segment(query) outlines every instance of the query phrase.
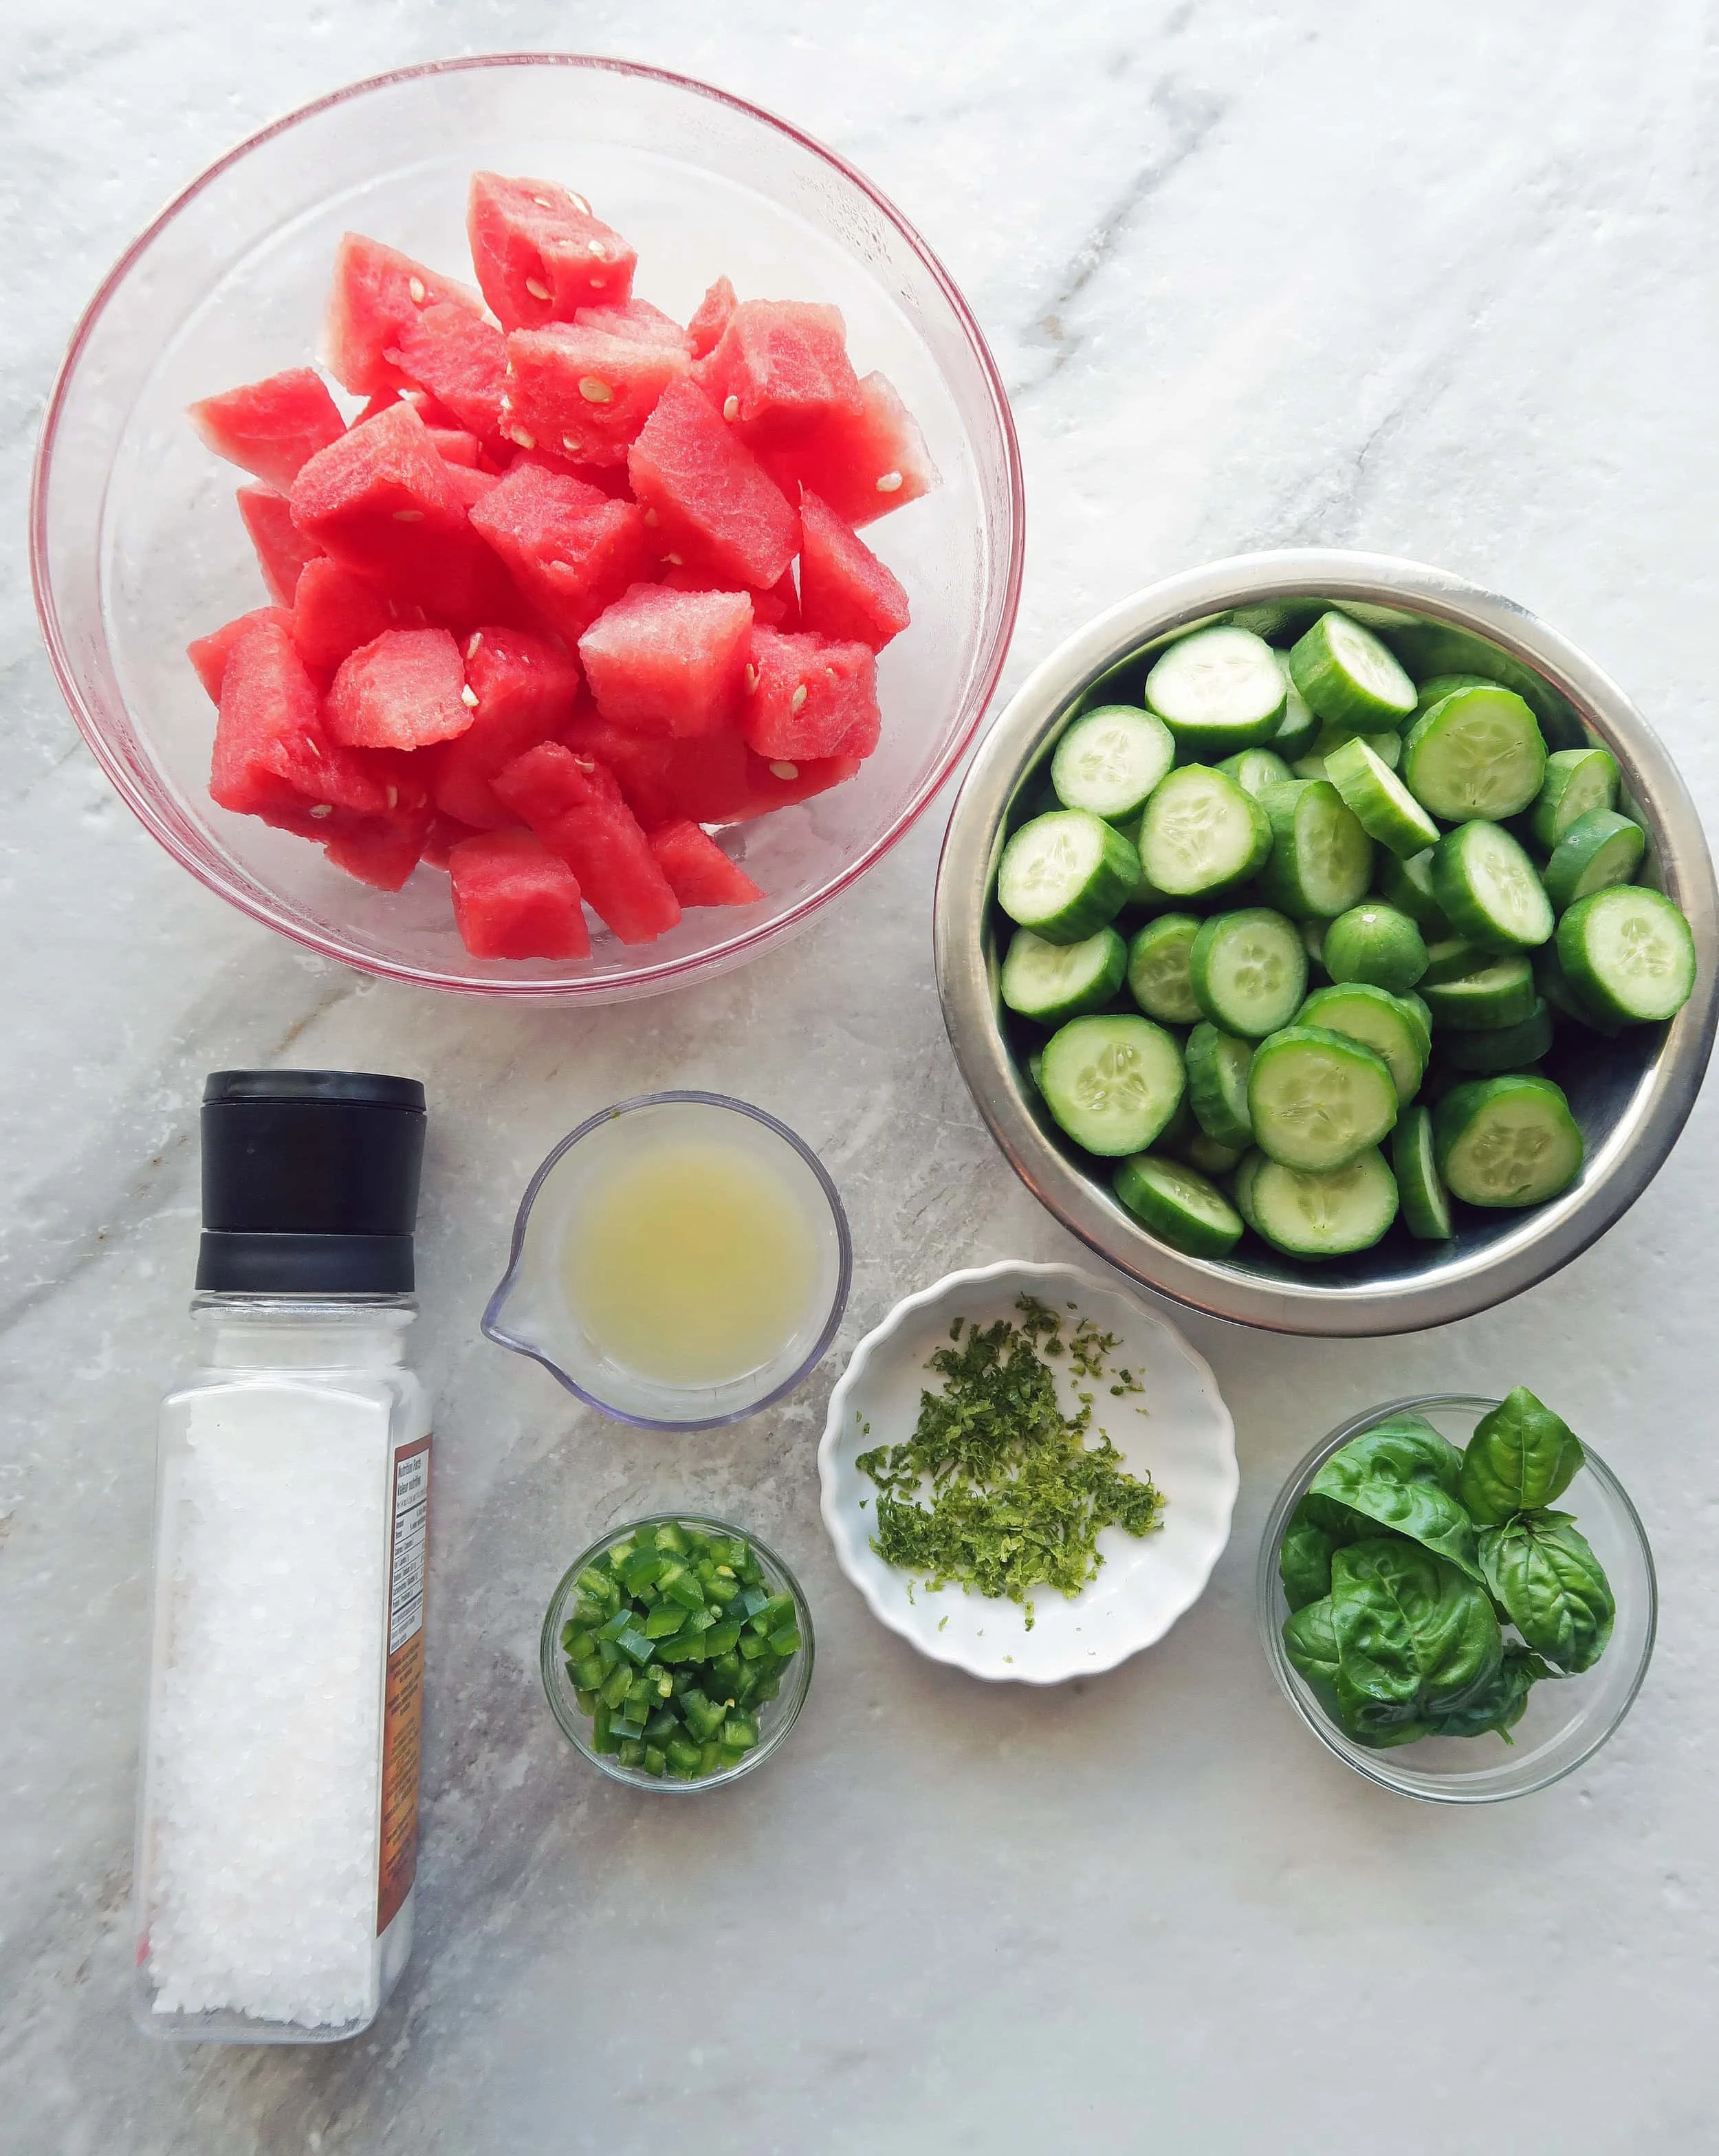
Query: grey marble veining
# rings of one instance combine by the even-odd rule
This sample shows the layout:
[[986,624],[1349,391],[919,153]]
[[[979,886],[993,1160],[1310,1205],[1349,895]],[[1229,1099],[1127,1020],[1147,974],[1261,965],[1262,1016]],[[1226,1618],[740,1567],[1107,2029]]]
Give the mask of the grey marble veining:
[[[926,921],[942,809],[805,937],[734,978],[674,998],[571,1017],[434,1000],[321,966],[222,908],[144,837],[91,764],[54,690],[28,603],[21,507],[41,402],[78,308],[134,229],[210,157],[269,116],[355,75],[451,51],[554,46],[624,54],[712,80],[786,114],[860,163],[920,225],[975,304],[1017,401],[1030,500],[1028,582],[1010,677],[1097,606],[1162,572],[1249,544],[1354,542],[1444,564],[1522,598],[1623,680],[1674,748],[1705,811],[1716,804],[1713,14],[1696,2],[1382,9],[1353,0],[1036,6],[488,4],[201,7],[185,0],[18,0],[0,85],[0,429],[6,1024],[0,1039],[0,2149],[37,2155],[702,2148],[818,2156],[1069,2147],[1345,2152],[1706,2150],[1719,2132],[1714,2090],[1718,1481],[1710,1371],[1719,1134],[1705,1101],[1656,1187],[1577,1265],[1506,1310],[1402,1342],[1307,1344],[1188,1323],[1236,1411],[1244,1478],[1234,1539],[1206,1598],[1160,1647],[1104,1679],[1040,1696],[985,1688],[924,1663],[869,1620],[823,1543],[812,1454],[839,1349],[799,1397],[731,1433],[688,1441],[623,1434],[475,1334],[523,1178],[557,1135],[604,1100],[670,1081],[741,1091],[786,1117],[823,1151],[851,1207],[859,1261],[844,1346],[903,1293],[966,1261],[1073,1254],[986,1140],[941,1036]],[[178,2051],[146,2045],[126,2020],[130,1841],[155,1404],[179,1353],[195,1224],[195,1096],[206,1069],[286,1058],[422,1072],[433,1097],[418,1355],[440,1396],[419,1948],[372,2034],[330,2053]],[[1539,1385],[1598,1441],[1641,1505],[1662,1570],[1662,1643],[1645,1693],[1614,1745],[1554,1791],[1465,1817],[1364,1788],[1311,1742],[1275,1697],[1253,1630],[1252,1561],[1268,1499],[1313,1435],[1366,1402],[1414,1387]],[[585,1537],[636,1507],[688,1502],[751,1519],[802,1570],[819,1622],[818,1676],[800,1730],[767,1773],[709,1802],[643,1801],[582,1771],[542,1709],[533,1656],[547,1590]]]

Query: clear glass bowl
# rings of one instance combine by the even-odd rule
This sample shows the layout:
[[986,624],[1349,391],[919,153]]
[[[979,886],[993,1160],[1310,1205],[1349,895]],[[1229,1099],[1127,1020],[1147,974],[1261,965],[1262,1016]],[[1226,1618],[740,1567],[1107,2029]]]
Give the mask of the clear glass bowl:
[[[809,1689],[815,1653],[810,1607],[796,1578],[784,1562],[750,1530],[730,1522],[683,1512],[648,1516],[609,1530],[582,1554],[561,1579],[547,1608],[540,1639],[540,1661],[546,1699],[560,1728],[582,1756],[611,1779],[657,1794],[694,1794],[731,1784],[771,1758],[795,1724]],[[714,1534],[741,1537],[754,1549],[772,1591],[791,1594],[803,1646],[788,1666],[778,1697],[757,1710],[760,1742],[737,1765],[723,1773],[690,1782],[622,1766],[616,1757],[595,1752],[591,1742],[591,1722],[579,1707],[560,1645],[560,1634],[578,1573],[638,1531],[672,1522]]]
[[[784,123],[704,85],[613,61],[543,54],[454,60],[367,80],[305,108],[243,144],[187,188],[127,251],[84,315],[52,396],[38,449],[32,501],[32,572],[44,634],[64,695],[93,752],[146,827],[201,881],[252,916],[320,953],[387,978],[478,993],[604,1002],[649,994],[741,964],[804,922],[880,857],[928,803],[972,738],[1000,672],[1018,605],[1023,542],[1021,470],[1006,397],[978,327],[947,274],[902,217],[860,174]],[[915,619],[879,663],[885,739],[854,780],[805,803],[739,826],[732,850],[769,896],[752,907],[695,911],[654,945],[627,947],[600,931],[588,962],[474,960],[457,939],[443,875],[422,868],[398,895],[368,889],[332,867],[313,845],[216,808],[206,793],[213,715],[183,654],[187,641],[265,598],[230,495],[242,475],[203,449],[183,417],[192,398],[305,362],[313,351],[337,238],[357,228],[458,274],[468,260],[463,225],[467,179],[480,167],[548,174],[588,194],[639,249],[639,291],[685,319],[713,277],[726,272],[743,294],[833,300],[844,311],[857,365],[888,373],[922,427],[942,485],[867,534],[910,590]]]
[[1272,1508],[1261,1543],[1257,1579],[1258,1613],[1265,1650],[1280,1687],[1301,1718],[1332,1753],[1367,1779],[1405,1795],[1445,1804],[1478,1804],[1529,1794],[1564,1777],[1589,1758],[1614,1732],[1636,1698],[1651,1657],[1656,1627],[1657,1590],[1652,1557],[1641,1521],[1618,1480],[1584,1440],[1586,1462],[1556,1507],[1572,1514],[1606,1570],[1617,1603],[1614,1634],[1596,1667],[1578,1676],[1535,1684],[1510,1744],[1494,1734],[1471,1738],[1430,1738],[1393,1750],[1374,1751],[1356,1744],[1337,1727],[1285,1651],[1281,1627],[1289,1613],[1278,1572],[1279,1548],[1289,1519],[1323,1463],[1344,1444],[1390,1414],[1411,1411],[1424,1416],[1456,1445],[1465,1445],[1477,1421],[1499,1403],[1467,1395],[1439,1394],[1388,1402],[1349,1419],[1316,1445],[1288,1480]]

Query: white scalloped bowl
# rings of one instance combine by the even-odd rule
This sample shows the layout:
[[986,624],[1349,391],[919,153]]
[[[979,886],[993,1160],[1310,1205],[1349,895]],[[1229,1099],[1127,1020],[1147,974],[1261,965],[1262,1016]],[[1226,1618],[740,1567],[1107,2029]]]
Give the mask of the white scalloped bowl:
[[[832,1396],[819,1452],[821,1511],[840,1566],[880,1621],[928,1656],[987,1680],[1049,1684],[1107,1670],[1157,1641],[1199,1597],[1229,1537],[1239,1481],[1233,1423],[1209,1367],[1173,1324],[1128,1291],[1070,1265],[1005,1261],[951,1275],[900,1303],[857,1347]],[[1167,1500],[1162,1526],[1142,1538],[1109,1527],[1097,1539],[1104,1562],[1096,1578],[1072,1599],[1049,1591],[1036,1597],[1031,1630],[1019,1606],[950,1588],[933,1592],[882,1561],[870,1547],[875,1486],[854,1466],[860,1452],[906,1439],[916,1424],[927,1359],[957,1316],[980,1326],[1015,1316],[1016,1298],[1025,1291],[1061,1311],[1071,1303],[1120,1342],[1111,1364],[1135,1373],[1145,1391],[1116,1400],[1098,1387],[1094,1423],[1106,1430],[1132,1474],[1149,1474]],[[1075,1404],[1067,1370],[1058,1372],[1059,1393],[1067,1410]]]

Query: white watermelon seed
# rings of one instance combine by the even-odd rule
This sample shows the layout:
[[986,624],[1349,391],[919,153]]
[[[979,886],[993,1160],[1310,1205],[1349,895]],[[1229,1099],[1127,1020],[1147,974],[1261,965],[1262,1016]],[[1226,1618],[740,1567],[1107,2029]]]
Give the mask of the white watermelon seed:
[[399,795],[398,787],[391,784],[386,788],[387,805],[392,810],[398,806]]
[[772,762],[768,767],[771,774],[785,782],[793,782],[799,776],[798,765],[789,762]]
[[588,282],[593,290],[601,290],[606,289],[606,279],[595,276],[588,276]]
[[536,195],[531,198],[536,205],[549,210],[555,207],[552,198],[539,195]]
[[516,425],[509,429],[509,437],[520,447],[529,450],[536,447],[535,439],[526,428]]
[[408,281],[408,291],[410,298],[415,305],[423,305],[427,300],[427,289],[423,280],[413,275]]
[[468,644],[465,655],[469,659],[475,655],[482,644],[483,639],[481,632],[474,633]]
[[605,261],[608,258],[608,251],[603,242],[593,239],[588,244],[588,252],[591,259],[597,261]]
[[726,420],[733,421],[739,416],[739,400],[737,395],[731,393],[726,398],[723,406],[723,415]]
[[423,521],[423,511],[412,509],[402,509],[393,512],[393,520],[405,523],[414,523]]
[[684,566],[683,558],[678,553],[670,552],[664,557],[665,562],[671,566],[676,567]]
[[596,403],[605,404],[613,401],[613,391],[610,384],[600,377],[591,376],[580,377],[578,387],[582,398]]
[[312,806],[309,813],[313,819],[322,819],[332,814],[332,804],[319,803]]
[[315,739],[306,737],[305,740],[305,746],[313,756],[321,760],[322,752]]
[[899,490],[903,483],[903,475],[898,470],[892,470],[880,476],[875,483],[876,490],[881,493],[892,493]]
[[580,213],[588,216],[591,214],[591,206],[587,199],[577,192],[571,192],[569,198],[572,204]]
[[467,707],[475,709],[480,701],[477,693],[468,683],[463,688],[461,693],[462,701]]
[[577,458],[581,445],[576,438],[570,436],[563,436],[562,446],[564,451],[572,457]]
[[807,701],[808,690],[803,683],[796,687],[790,701],[790,710],[797,713]]
[[644,513],[644,521],[648,527],[655,528],[659,525],[659,515],[654,508],[647,508]]
[[527,279],[526,282],[526,289],[530,295],[541,302],[548,302],[552,296],[550,290],[536,280]]
[[755,665],[748,664],[746,669],[746,685],[749,692],[755,691],[757,688],[760,678],[758,670]]
[[573,760],[578,767],[588,772],[594,770],[596,767],[594,760],[581,757],[575,756]]

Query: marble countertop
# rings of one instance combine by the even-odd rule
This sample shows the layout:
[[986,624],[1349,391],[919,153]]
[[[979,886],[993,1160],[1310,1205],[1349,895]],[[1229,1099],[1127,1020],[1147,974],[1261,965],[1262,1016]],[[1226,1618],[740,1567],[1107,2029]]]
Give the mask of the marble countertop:
[[[1507,1309],[1409,1341],[1319,1344],[1187,1322],[1234,1408],[1244,1478],[1234,1537],[1206,1597],[1160,1646],[1104,1678],[1043,1694],[982,1686],[924,1661],[875,1624],[835,1568],[818,1521],[813,1445],[842,1346],[798,1398],[729,1433],[692,1441],[620,1435],[475,1333],[515,1193],[552,1140],[605,1100],[671,1082],[747,1092],[808,1135],[844,1188],[859,1251],[845,1346],[905,1292],[962,1263],[1076,1254],[992,1148],[946,1048],[932,984],[926,914],[946,803],[808,936],[736,976],[676,998],[568,1018],[403,993],[314,961],[220,906],[146,839],[90,762],[54,690],[28,601],[22,501],[44,395],[78,308],[135,228],[208,159],[268,118],[349,78],[447,52],[553,44],[628,54],[712,80],[788,116],[858,162],[916,219],[974,303],[1016,400],[1030,501],[1027,587],[1009,680],[1098,606],[1166,572],[1254,544],[1355,543],[1449,566],[1520,598],[1589,649],[1664,732],[1705,812],[1716,803],[1713,59],[1709,11],[1460,0],[1435,13],[1326,0],[1224,9],[1196,0],[806,8],[480,1],[211,11],[191,0],[18,0],[0,100],[7,309],[0,326],[6,1027],[0,1035],[0,1296],[8,1381],[0,1450],[0,2149],[35,2155],[701,2149],[822,2156],[1071,2147],[1315,2153],[1706,2150],[1715,2145],[1719,1686],[1700,1675],[1719,1633],[1711,1258],[1719,1147],[1710,1091],[1659,1183],[1596,1249]],[[368,2036],[331,2051],[178,2050],[146,2044],[127,2020],[129,1867],[156,1404],[181,1353],[196,1212],[196,1096],[208,1068],[285,1060],[421,1071],[433,1095],[419,1357],[440,1398],[419,1945],[402,1987]],[[1520,1381],[1549,1391],[1619,1469],[1644,1512],[1662,1571],[1662,1641],[1640,1702],[1606,1752],[1544,1795],[1470,1814],[1417,1806],[1362,1784],[1313,1743],[1276,1695],[1255,1635],[1251,1567],[1267,1502],[1314,1435],[1374,1399]],[[644,1801],[584,1770],[543,1711],[534,1652],[547,1589],[591,1532],[636,1508],[689,1502],[750,1518],[799,1568],[818,1610],[819,1674],[798,1732],[767,1773],[709,1804]]]

